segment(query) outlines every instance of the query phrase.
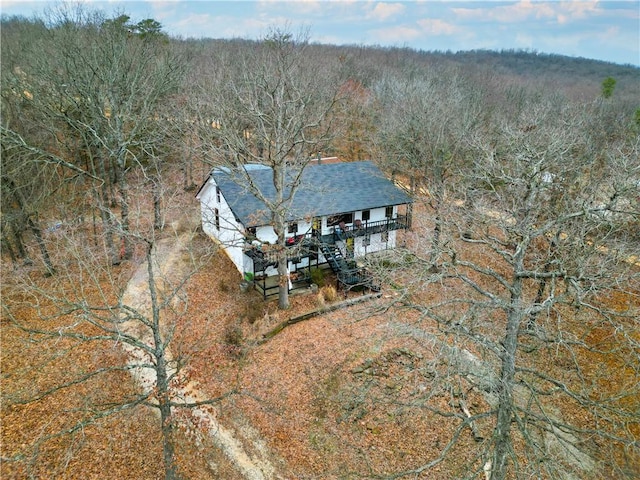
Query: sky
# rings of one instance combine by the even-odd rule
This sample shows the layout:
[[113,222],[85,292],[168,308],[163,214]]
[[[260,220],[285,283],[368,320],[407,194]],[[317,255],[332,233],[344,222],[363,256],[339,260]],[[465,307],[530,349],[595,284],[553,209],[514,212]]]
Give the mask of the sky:
[[[527,50],[550,54],[558,54],[640,66],[640,0],[557,0],[477,1],[424,0],[404,1],[337,0],[246,0],[228,1],[206,0],[123,1],[119,0],[85,0],[84,3],[109,15],[115,12],[128,14],[135,22],[149,17],[159,20],[168,34],[179,37],[239,38],[258,39],[268,33],[271,27],[286,27],[294,32],[302,28],[309,30],[310,40],[318,43],[404,47],[428,51],[461,51],[477,49],[499,50],[506,49]],[[42,12],[56,3],[47,1],[0,0],[1,14],[31,16]]]

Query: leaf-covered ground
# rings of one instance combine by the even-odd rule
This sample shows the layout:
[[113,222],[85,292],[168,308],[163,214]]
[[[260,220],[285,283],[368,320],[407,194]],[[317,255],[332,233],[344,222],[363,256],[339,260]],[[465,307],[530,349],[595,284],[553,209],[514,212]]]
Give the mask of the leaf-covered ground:
[[[371,478],[415,468],[435,459],[453,435],[459,434],[459,441],[446,460],[419,478],[446,479],[461,477],[464,464],[480,465],[481,459],[471,458],[479,442],[468,427],[456,432],[461,416],[460,397],[472,413],[488,408],[485,399],[469,392],[459,380],[439,381],[448,370],[441,360],[439,344],[415,333],[438,333],[434,327],[417,321],[416,313],[391,304],[396,298],[396,290],[386,285],[381,298],[329,313],[287,327],[264,343],[263,335],[288,318],[323,306],[317,294],[293,295],[291,310],[278,312],[275,301],[264,302],[256,291],[240,292],[240,276],[226,256],[218,252],[186,285],[187,311],[181,318],[171,347],[174,355],[185,355],[188,360],[183,381],[212,397],[234,390],[239,392],[214,409],[217,419],[239,439],[250,456],[257,447],[272,460],[273,478],[296,479]],[[66,436],[51,438],[34,451],[37,441],[68,427],[97,403],[105,404],[128,395],[137,388],[130,376],[121,374],[64,389],[39,401],[19,403],[88,369],[121,362],[122,351],[113,345],[68,344],[62,341],[46,341],[15,329],[3,311],[2,336],[2,478],[102,478],[106,477],[152,479],[163,476],[157,419],[150,409],[138,408],[101,421]],[[178,459],[181,473],[187,478],[243,478],[217,445],[202,434],[208,426],[194,422],[178,431]],[[38,323],[38,319],[10,283],[3,282],[3,301],[15,316]],[[607,372],[614,372],[619,382],[637,378],[637,373],[625,372],[626,365],[600,363]],[[190,247],[189,254],[207,254],[212,242],[199,233]],[[565,404],[561,413],[579,423],[591,421],[583,410]],[[611,332],[604,329],[591,331],[591,342],[612,342]],[[197,204],[185,201],[183,210],[192,212],[188,223],[197,222]],[[477,430],[486,441],[492,425],[478,421]],[[531,357],[542,363],[551,358],[562,371],[562,354],[551,357]],[[447,293],[447,284],[439,291],[424,292],[425,299]],[[639,405],[637,398],[626,398],[630,412]],[[125,264],[120,275],[128,280],[132,273]],[[622,305],[631,300],[614,296],[611,301]],[[580,330],[579,317],[569,327]],[[11,266],[3,265],[4,275]],[[411,242],[415,232],[404,240]]]

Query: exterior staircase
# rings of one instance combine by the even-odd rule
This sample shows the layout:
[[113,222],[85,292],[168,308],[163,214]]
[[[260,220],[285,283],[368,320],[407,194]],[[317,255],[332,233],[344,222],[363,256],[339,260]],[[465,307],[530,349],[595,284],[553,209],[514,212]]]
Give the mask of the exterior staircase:
[[335,243],[319,242],[318,246],[320,251],[324,256],[332,271],[336,274],[338,282],[338,288],[347,291],[357,287],[361,287],[376,291],[380,291],[380,286],[374,282],[373,275],[364,268],[355,266],[345,259],[340,249]]
[[331,270],[336,274],[340,273],[342,271],[349,270],[349,266],[347,262],[344,258],[341,251],[337,245],[329,243],[323,242],[319,242],[319,250],[324,256],[330,266]]

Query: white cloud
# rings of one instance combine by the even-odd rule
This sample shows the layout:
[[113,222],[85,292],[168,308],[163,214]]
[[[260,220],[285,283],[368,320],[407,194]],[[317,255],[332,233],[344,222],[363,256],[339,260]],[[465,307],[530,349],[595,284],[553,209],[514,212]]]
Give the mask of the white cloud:
[[266,12],[271,11],[275,8],[280,8],[284,7],[292,14],[308,15],[309,14],[316,14],[323,11],[323,8],[327,6],[327,2],[323,2],[319,0],[297,0],[292,2],[288,1],[284,2],[281,0],[259,0],[255,3],[258,10]]
[[368,14],[367,17],[372,20],[383,21],[395,16],[399,15],[403,13],[405,9],[404,5],[400,3],[392,3],[378,2]]
[[0,3],[0,7],[5,8],[7,8],[15,6],[21,4],[25,3],[24,2],[19,0],[1,0]]
[[585,18],[591,14],[596,14],[602,11],[599,5],[599,1],[595,0],[591,1],[577,1],[562,1],[558,6],[559,10],[570,13],[574,18]]
[[598,37],[604,40],[610,40],[610,39],[619,37],[622,33],[620,27],[618,26],[612,26],[598,34]]
[[514,4],[498,8],[496,10],[497,19],[504,21],[524,21],[531,18],[542,19],[548,19],[556,17],[555,7],[557,6],[549,2],[534,2],[531,0],[522,0]]
[[561,24],[565,24],[573,20],[582,19],[603,13],[596,0],[570,0],[557,2],[525,0],[521,0],[510,4],[492,4],[482,3],[480,8],[453,8],[452,10],[461,20],[494,21],[502,23],[519,23],[534,20],[554,19]]
[[339,45],[347,43],[344,38],[337,35],[329,35],[321,33],[319,35],[315,35],[312,40],[315,42],[323,44],[328,44]]
[[419,29],[406,26],[395,26],[393,27],[376,29],[371,31],[374,35],[373,41],[382,44],[401,44],[404,42],[413,40],[421,36],[422,33]]
[[603,12],[598,5],[598,1],[565,1],[556,6],[556,19],[559,24],[563,25],[575,20],[583,19],[592,16],[600,16]]
[[452,35],[458,33],[462,30],[461,27],[452,24],[440,19],[422,19],[417,21],[418,25],[423,29],[423,31],[429,35]]
[[[199,1],[165,0],[83,0],[89,7],[105,9],[111,13],[116,8],[126,11],[133,19],[156,18],[170,34],[186,36],[233,37],[259,38],[275,25],[287,25],[293,29],[309,27],[312,40],[338,44],[358,42],[392,45],[409,45],[422,49],[529,48],[547,52],[598,58],[639,65],[638,0],[609,2],[605,0],[507,0],[492,1],[418,0],[407,1],[385,0],[265,0],[233,1],[203,0]],[[0,0],[3,13],[29,16],[57,3],[52,0]]]
[[480,5],[487,5],[486,7],[478,8],[453,8],[452,11],[460,18],[464,20],[485,21],[494,21],[508,23],[512,23],[521,22],[531,18],[550,18],[554,16],[553,8],[547,3],[534,3],[529,0],[522,0],[515,3],[504,5],[499,4],[495,5],[483,3]]
[[177,30],[183,33],[189,31],[198,31],[204,28],[209,28],[218,23],[213,16],[204,14],[197,14],[195,15],[189,15],[181,17],[179,21],[172,22],[172,27]]

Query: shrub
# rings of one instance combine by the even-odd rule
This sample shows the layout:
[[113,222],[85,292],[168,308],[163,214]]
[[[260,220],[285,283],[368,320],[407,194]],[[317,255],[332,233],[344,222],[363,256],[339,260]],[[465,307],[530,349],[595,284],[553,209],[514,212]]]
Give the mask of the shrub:
[[321,291],[322,296],[326,302],[334,302],[337,298],[338,297],[336,288],[334,286],[330,285],[322,288]]
[[249,324],[253,324],[259,319],[263,316],[263,314],[262,310],[255,307],[255,306],[249,305],[245,310],[245,316]]
[[224,332],[224,340],[227,352],[232,356],[236,358],[241,358],[244,353],[242,346],[244,342],[244,338],[242,330],[238,324],[228,324]]
[[243,344],[243,334],[242,330],[239,325],[235,324],[229,324],[226,328],[224,334],[224,340],[227,345],[239,347]]
[[319,291],[317,294],[316,298],[316,302],[319,308],[323,309],[326,305],[326,304],[323,291]]
[[324,272],[323,270],[317,267],[313,268],[310,272],[311,281],[320,287],[322,287],[325,285]]

